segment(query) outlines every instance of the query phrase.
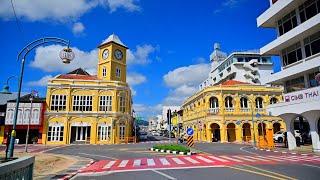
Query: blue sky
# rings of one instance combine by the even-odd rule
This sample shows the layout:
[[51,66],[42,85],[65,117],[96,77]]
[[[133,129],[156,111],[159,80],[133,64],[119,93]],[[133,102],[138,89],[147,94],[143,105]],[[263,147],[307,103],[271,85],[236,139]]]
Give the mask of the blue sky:
[[[13,14],[9,0],[2,0],[0,4],[0,31],[2,63],[0,81],[3,85],[9,76],[19,74],[19,63],[16,59],[17,54],[22,47],[32,40],[46,36],[55,36],[70,40],[76,54],[76,59],[68,66],[62,65],[55,53],[62,47],[58,45],[41,47],[29,55],[27,60],[23,85],[23,92],[29,92],[33,89],[37,89],[45,97],[46,80],[58,74],[67,72],[77,67],[82,67],[94,74],[97,60],[96,46],[113,33],[117,34],[120,38],[129,48],[128,81],[135,93],[134,98],[135,109],[142,115],[149,116],[160,112],[162,105],[176,105],[181,103],[184,98],[194,93],[198,84],[206,78],[208,71],[209,55],[212,51],[214,42],[221,43],[222,50],[229,53],[235,50],[247,50],[258,49],[274,39],[277,33],[272,29],[256,28],[256,18],[269,7],[269,0],[206,0],[196,1],[166,0],[94,0],[90,1],[80,0],[75,1],[67,0],[43,0],[23,1],[13,0],[23,33],[18,30]],[[15,92],[17,88],[17,78],[10,81],[10,89]]]

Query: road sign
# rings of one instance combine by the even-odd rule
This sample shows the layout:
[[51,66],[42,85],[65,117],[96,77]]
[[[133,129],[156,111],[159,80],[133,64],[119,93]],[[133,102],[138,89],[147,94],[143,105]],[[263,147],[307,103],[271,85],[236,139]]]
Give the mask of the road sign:
[[191,128],[188,128],[187,131],[187,135],[192,136],[194,132],[195,131]]
[[194,146],[194,143],[193,136],[188,136],[187,141],[187,146],[192,147]]

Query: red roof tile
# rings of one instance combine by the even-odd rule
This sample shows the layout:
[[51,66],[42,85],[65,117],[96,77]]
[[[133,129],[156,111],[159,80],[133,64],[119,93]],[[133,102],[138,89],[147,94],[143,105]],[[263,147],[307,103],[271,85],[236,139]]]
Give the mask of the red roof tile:
[[234,80],[229,80],[224,82],[220,85],[228,86],[229,85],[233,85],[246,84],[250,84],[248,83]]
[[97,76],[90,75],[86,75],[72,74],[63,74],[61,75],[60,75],[56,78],[59,79],[72,79],[87,80],[98,80]]

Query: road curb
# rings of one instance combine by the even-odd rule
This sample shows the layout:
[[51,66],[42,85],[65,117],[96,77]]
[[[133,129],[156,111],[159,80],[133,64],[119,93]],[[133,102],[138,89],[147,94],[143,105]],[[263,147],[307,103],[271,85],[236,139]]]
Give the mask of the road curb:
[[193,152],[184,152],[176,151],[166,150],[154,148],[151,148],[148,150],[152,151],[164,153],[171,154],[187,155],[193,155],[197,153]]
[[285,151],[277,150],[263,149],[257,148],[253,148],[253,149],[261,151],[272,152],[286,154],[296,155],[307,156],[316,156],[320,157],[319,155],[310,153],[306,152],[308,153],[304,152],[303,153],[297,152]]

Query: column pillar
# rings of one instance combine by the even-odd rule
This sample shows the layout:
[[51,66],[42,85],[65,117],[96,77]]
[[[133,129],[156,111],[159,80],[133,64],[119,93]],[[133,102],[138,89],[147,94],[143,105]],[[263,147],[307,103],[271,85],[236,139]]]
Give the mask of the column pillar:
[[294,121],[293,121],[296,116],[295,114],[287,114],[283,116],[281,116],[283,120],[284,119],[286,126],[287,138],[288,146],[288,150],[292,150],[296,148],[297,147],[295,135],[294,130]]
[[97,122],[95,121],[93,122],[91,122],[90,138],[90,144],[96,144],[97,142],[97,137],[98,139],[97,134]]
[[227,130],[225,125],[221,125],[220,128],[220,134],[221,142],[224,143],[222,142],[227,142]]
[[242,132],[241,123],[240,125],[236,125],[236,130],[235,128],[236,132],[236,142],[242,142]]
[[320,117],[320,111],[312,111],[304,114],[303,115],[307,120],[310,126],[310,131],[311,135],[312,143],[313,152],[320,152],[320,141],[318,131],[318,124],[317,124]]
[[211,142],[212,135],[211,132],[211,128],[208,127],[206,130],[206,140],[207,142]]

